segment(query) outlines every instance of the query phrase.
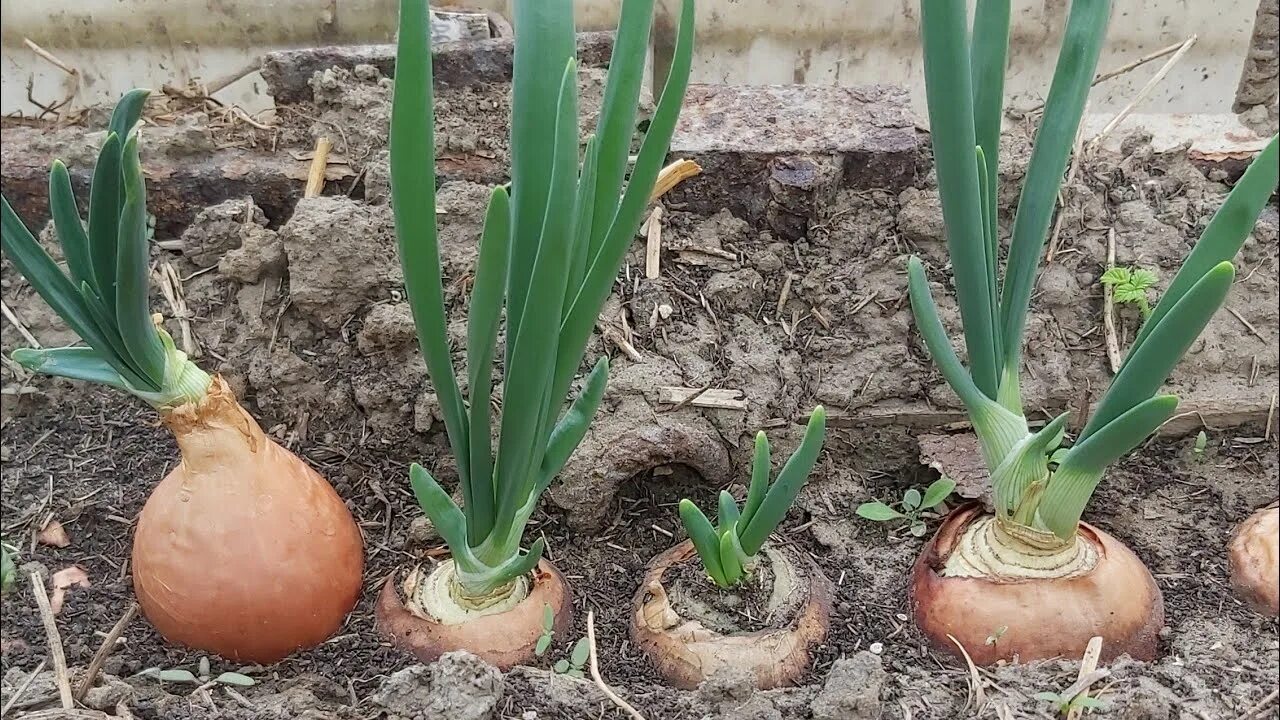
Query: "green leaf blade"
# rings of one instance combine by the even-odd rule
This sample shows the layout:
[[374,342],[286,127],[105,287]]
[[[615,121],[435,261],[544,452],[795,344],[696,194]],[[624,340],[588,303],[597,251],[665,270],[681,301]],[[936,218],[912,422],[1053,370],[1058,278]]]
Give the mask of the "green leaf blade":
[[470,542],[478,545],[492,528],[496,498],[494,493],[490,403],[493,359],[505,291],[510,235],[510,208],[506,191],[499,186],[491,193],[483,228],[469,310],[467,350],[468,384],[470,395],[469,422],[469,472],[471,493],[468,503]]
[[693,545],[699,556],[708,575],[717,585],[724,587],[728,585],[720,558],[719,547],[720,540],[714,527],[698,507],[687,499],[682,499],[679,504],[679,515]]
[[1017,368],[1021,361],[1021,340],[1043,248],[1057,202],[1057,197],[1089,94],[1110,15],[1110,0],[1074,0],[1071,4],[1054,74],[1017,208],[1004,281],[1001,292],[1001,335],[1005,340],[1003,366]]
[[1209,223],[1134,341],[1132,352],[1142,345],[1152,331],[1204,275],[1219,263],[1233,259],[1249,236],[1268,200],[1276,190],[1280,171],[1280,136],[1273,136],[1265,148],[1251,163]]
[[116,299],[116,281],[118,237],[119,225],[124,199],[124,192],[122,184],[122,135],[110,133],[100,150],[91,183],[88,225],[89,244],[93,270],[96,281],[93,285],[106,306],[114,307]]
[[1058,468],[1052,475],[1039,504],[1039,517],[1047,528],[1062,539],[1070,538],[1075,532],[1083,512],[1107,467],[1141,443],[1171,417],[1176,410],[1178,401],[1175,396],[1165,395],[1150,398],[1130,409],[1069,449]]
[[27,370],[48,375],[97,383],[123,390],[130,390],[118,371],[93,348],[79,347],[65,347],[45,349],[18,349],[12,352],[12,359]]
[[693,0],[683,0],[680,21],[668,77],[642,144],[617,213],[599,250],[589,262],[582,287],[573,301],[562,325],[552,396],[562,396],[566,393],[579,366],[596,321],[639,226],[655,182],[667,153],[687,87],[692,62],[694,13]]
[[[497,498],[495,533],[510,524],[523,499],[531,492],[535,478],[534,470],[540,467],[547,437],[542,429],[549,423],[547,392],[555,367],[560,316],[554,309],[561,306],[567,280],[565,273],[573,230],[572,206],[577,182],[578,140],[576,62],[570,59],[561,70],[561,83],[557,111],[554,162],[542,229],[517,337],[506,360],[503,410],[495,474]],[[509,295],[509,312],[515,310]],[[512,257],[512,273],[517,260]]]
[[865,519],[878,522],[884,522],[903,518],[906,516],[881,501],[873,501],[860,504],[855,510],[856,514]]
[[921,34],[931,135],[948,246],[954,269],[956,293],[961,312],[973,383],[987,398],[996,399],[1000,374],[989,289],[994,280],[987,266],[987,230],[979,184],[975,150],[977,146],[965,3],[949,1],[921,3]]
[[718,497],[717,532],[721,535],[731,527],[737,524],[741,515],[738,507],[732,495],[726,490],[721,490]]
[[542,0],[512,4],[513,26],[519,39],[514,48],[511,145],[512,210],[513,214],[510,268],[508,282],[507,359],[514,357],[514,345],[520,333],[536,260],[542,240],[552,180],[549,170],[555,163],[555,143],[565,65],[576,53],[572,0]]
[[533,494],[539,495],[562,469],[583,438],[603,398],[607,382],[609,366],[607,357],[601,357],[587,378],[582,391],[552,431],[546,446],[541,468],[542,478]]
[[400,6],[398,42],[389,139],[392,201],[400,259],[415,326],[432,385],[439,400],[441,413],[457,464],[466,507],[470,507],[471,483],[468,421],[450,356],[435,212],[435,179],[434,124],[431,58],[429,43],[430,23],[426,3],[416,0],[402,0]]
[[1153,396],[1201,333],[1212,317],[1223,304],[1234,280],[1234,269],[1230,263],[1224,261],[1211,269],[1185,293],[1175,306],[1158,322],[1148,321],[1149,335],[1142,344],[1132,348],[1080,436],[1081,441],[1129,410]]
[[749,524],[739,530],[738,539],[744,552],[749,556],[756,555],[765,541],[781,521],[816,465],[825,438],[826,414],[823,406],[818,406],[812,412],[801,444],[784,465]]
[[767,436],[763,431],[759,431],[756,436],[753,454],[752,473],[748,493],[741,516],[741,523],[744,527],[750,523],[763,501],[769,485],[771,470],[771,450]]
[[147,219],[145,199],[145,186],[138,154],[138,137],[135,133],[127,141],[122,152],[122,176],[125,194],[118,231],[115,319],[122,343],[147,385],[146,390],[159,391],[164,383],[166,358],[163,346],[151,318],[149,303],[150,245],[146,231]]
[[50,172],[49,189],[49,210],[74,284],[86,282],[95,287],[96,279],[94,275],[87,230],[78,209],[68,170],[61,161],[55,161]]

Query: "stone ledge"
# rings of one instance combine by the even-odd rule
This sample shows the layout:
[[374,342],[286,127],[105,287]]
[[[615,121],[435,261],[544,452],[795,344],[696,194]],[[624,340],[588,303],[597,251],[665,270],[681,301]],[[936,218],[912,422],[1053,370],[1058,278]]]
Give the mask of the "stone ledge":
[[[272,52],[263,56],[261,72],[277,104],[291,104],[309,101],[313,95],[309,82],[314,73],[337,66],[349,70],[360,64],[374,65],[386,77],[394,77],[395,44],[319,47]],[[439,85],[478,85],[488,83],[509,82],[512,74],[513,41],[510,37],[485,40],[443,43],[433,48],[433,70],[435,83]],[[608,32],[589,32],[578,34],[577,54],[580,65],[586,67],[606,67],[612,50],[613,34]]]
[[839,187],[900,191],[914,182],[919,143],[905,88],[883,85],[855,87],[691,85],[671,147],[672,156],[693,159],[703,166],[703,174],[683,184],[671,194],[671,201],[701,212],[715,212],[724,206],[753,223],[766,223],[779,235],[793,239],[804,235],[815,208],[831,198]]

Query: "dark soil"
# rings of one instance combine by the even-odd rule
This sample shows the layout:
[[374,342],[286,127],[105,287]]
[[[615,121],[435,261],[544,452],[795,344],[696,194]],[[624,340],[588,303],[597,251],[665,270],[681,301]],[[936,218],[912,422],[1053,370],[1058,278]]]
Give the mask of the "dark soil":
[[[736,717],[796,720],[1052,718],[1035,694],[1069,687],[1079,670],[1073,659],[982,669],[987,704],[975,709],[968,671],[927,647],[908,620],[906,574],[924,542],[902,526],[861,521],[853,510],[868,499],[894,500],[938,476],[919,462],[918,431],[951,431],[959,404],[924,355],[906,306],[903,270],[909,252],[926,259],[949,327],[955,328],[936,193],[927,176],[904,193],[845,191],[816,216],[806,239],[785,243],[725,211],[710,217],[666,207],[662,278],[643,279],[643,249],[633,254],[600,323],[612,339],[595,339],[588,355],[613,355],[609,390],[592,430],[528,527],[575,588],[576,628],[539,662],[499,677],[457,660],[423,669],[382,642],[372,626],[372,600],[388,574],[440,545],[424,527],[406,480],[408,462],[421,462],[448,484],[453,466],[407,313],[379,167],[385,83],[367,76],[318,78],[316,106],[280,116],[290,143],[302,147],[329,122],[351,129],[357,115],[374,124],[338,139],[353,168],[335,196],[301,202],[289,218],[261,218],[240,199],[213,211],[154,254],[183,278],[188,327],[206,368],[223,373],[266,428],[327,476],[358,518],[368,548],[365,593],[343,629],[325,644],[267,668],[236,668],[211,658],[213,672],[238,669],[259,681],[241,689],[164,684],[136,674],[149,667],[197,669],[201,654],[165,645],[142,618],[129,625],[86,704],[116,715],[119,700],[138,718],[354,718],[449,715],[435,704],[444,688],[497,686],[496,717],[544,720],[623,717],[591,684],[546,672],[584,633],[592,612],[604,677],[651,720]],[[1185,398],[1182,432],[1204,428],[1210,442],[1201,456],[1178,434],[1152,442],[1111,469],[1086,517],[1131,546],[1153,571],[1166,599],[1163,659],[1149,665],[1118,661],[1098,686],[1116,718],[1193,720],[1265,716],[1280,666],[1278,623],[1252,613],[1228,588],[1224,546],[1235,524],[1277,496],[1278,446],[1274,424],[1240,425],[1235,409],[1273,405],[1280,354],[1279,222],[1273,205],[1245,246],[1231,299],[1175,373],[1169,386]],[[148,492],[177,459],[175,445],[150,412],[117,393],[52,379],[19,377],[6,364],[0,405],[4,539],[18,546],[23,583],[3,601],[3,696],[7,703],[42,660],[46,667],[14,705],[22,711],[56,704],[44,634],[27,576],[79,564],[92,586],[70,590],[57,622],[72,673],[77,678],[132,599],[128,564],[130,528]],[[801,687],[755,694],[735,677],[718,677],[695,693],[666,688],[628,638],[632,596],[650,558],[683,539],[675,504],[685,496],[708,508],[721,488],[743,497],[754,431],[766,428],[780,457],[798,442],[805,413],[821,401],[833,415],[819,467],[773,540],[813,557],[836,588],[831,634]],[[1037,415],[1087,408],[1110,377],[1100,333],[1100,274],[1112,230],[1120,263],[1155,268],[1163,287],[1227,189],[1176,153],[1156,156],[1138,137],[1121,156],[1093,156],[1068,189],[1056,257],[1045,266],[1029,322],[1024,391]],[[441,241],[454,347],[464,346],[466,295],[487,187],[457,181],[439,191]],[[461,118],[441,117],[459,157],[505,152],[483,108],[500,108],[506,97],[454,98]],[[70,341],[65,330],[5,261],[0,294],[26,329],[47,346]],[[662,386],[741,389],[746,411],[676,407],[661,400]],[[1020,178],[1027,148],[1025,132],[1014,127],[1000,166],[1008,189]],[[72,540],[65,549],[35,544],[33,537],[50,519],[61,522]],[[178,339],[184,327],[158,292],[153,299]],[[27,341],[5,320],[4,353]],[[1001,197],[1003,221],[1009,220],[1016,196]],[[620,353],[618,337],[635,347],[640,361]],[[1136,321],[1121,310],[1122,343]]]

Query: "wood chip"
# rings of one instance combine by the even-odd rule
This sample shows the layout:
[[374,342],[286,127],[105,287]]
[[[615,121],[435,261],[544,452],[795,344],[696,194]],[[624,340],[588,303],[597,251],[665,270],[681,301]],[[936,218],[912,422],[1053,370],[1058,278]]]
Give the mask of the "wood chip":
[[692,388],[665,386],[659,388],[659,402],[666,404],[679,404],[693,398],[687,403],[696,407],[745,411],[749,405],[742,390],[722,388]]
[[52,576],[51,581],[53,589],[50,599],[50,607],[54,615],[59,614],[64,604],[67,591],[74,587],[90,587],[89,577],[84,569],[76,565],[72,565],[56,572]]
[[696,162],[685,159],[679,159],[664,167],[660,172],[656,180],[654,189],[650,197],[651,201],[656,200],[680,183],[689,178],[696,176],[701,173],[701,168]]
[[63,548],[68,547],[71,543],[70,539],[63,525],[57,519],[51,519],[42,529],[37,532],[35,540],[40,544],[53,547]]
[[646,247],[646,265],[645,276],[649,279],[657,279],[660,275],[660,267],[662,244],[662,230],[661,219],[664,209],[659,205],[654,208],[646,223],[647,242]]
[[333,148],[331,141],[326,137],[321,136],[317,141],[314,155],[312,159],[308,177],[304,192],[304,198],[314,198],[319,196],[323,191],[326,175],[329,151]]

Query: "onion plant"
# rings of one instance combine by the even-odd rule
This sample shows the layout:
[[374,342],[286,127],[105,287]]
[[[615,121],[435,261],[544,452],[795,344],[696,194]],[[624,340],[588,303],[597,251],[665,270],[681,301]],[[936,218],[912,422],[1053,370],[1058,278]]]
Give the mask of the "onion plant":
[[202,399],[211,379],[176,348],[170,336],[153,321],[149,308],[149,246],[145,186],[139,158],[137,124],[149,91],[138,89],[125,94],[112,113],[106,138],[100,150],[92,178],[87,223],[78,210],[67,167],[60,161],[53,162],[49,183],[49,209],[68,270],[64,273],[31,233],[5,198],[1,239],[5,254],[43,299],[88,346],[15,350],[13,360],[30,371],[103,384],[124,390],[163,410]]
[[1234,279],[1232,261],[1277,184],[1277,142],[1274,137],[1227,197],[1144,324],[1115,377],[1073,445],[1054,454],[1064,440],[1066,413],[1033,432],[1026,419],[1019,384],[1024,329],[1047,231],[1093,78],[1111,7],[1109,0],[1072,0],[1060,53],[1026,173],[1004,261],[997,226],[998,151],[1010,11],[1010,0],[978,0],[970,33],[963,0],[922,0],[922,28],[928,108],[940,196],[968,360],[965,368],[944,333],[920,259],[911,257],[908,270],[911,307],[932,360],[968,410],[991,474],[995,507],[999,520],[1052,533],[1064,542],[1073,538],[1083,511],[1108,466],[1141,443],[1174,414],[1178,399],[1157,391],[1224,301]]
[[690,500],[682,499],[679,505],[680,517],[709,577],[722,588],[735,587],[747,578],[757,563],[757,555],[769,536],[781,521],[815,466],[825,437],[826,418],[824,407],[818,406],[812,412],[801,444],[787,461],[774,481],[769,481],[772,469],[770,444],[763,430],[756,434],[751,479],[744,505],[740,509],[730,492],[723,490],[719,493],[717,522],[714,526],[700,509]]
[[[683,0],[671,69],[633,165],[628,165],[653,13],[654,0],[624,0],[596,132],[580,147],[573,0],[523,0],[512,5],[517,36],[514,59],[510,191],[498,186],[489,198],[469,306],[466,346],[466,398],[455,375],[450,353],[436,225],[432,80],[428,13],[426,0],[402,0],[390,139],[392,200],[406,287],[420,343],[456,463],[463,502],[461,509],[421,465],[410,467],[411,484],[423,508],[450,547],[463,598],[482,598],[532,570],[544,550],[541,538],[521,554],[522,533],[540,497],[581,440],[601,400],[609,368],[606,357],[597,361],[570,407],[564,408],[598,315],[634,237],[669,146],[688,81],[693,39],[693,1]],[[492,365],[499,354],[503,361],[503,394],[495,448],[491,391]],[[498,328],[505,312],[505,344],[497,346]]]

